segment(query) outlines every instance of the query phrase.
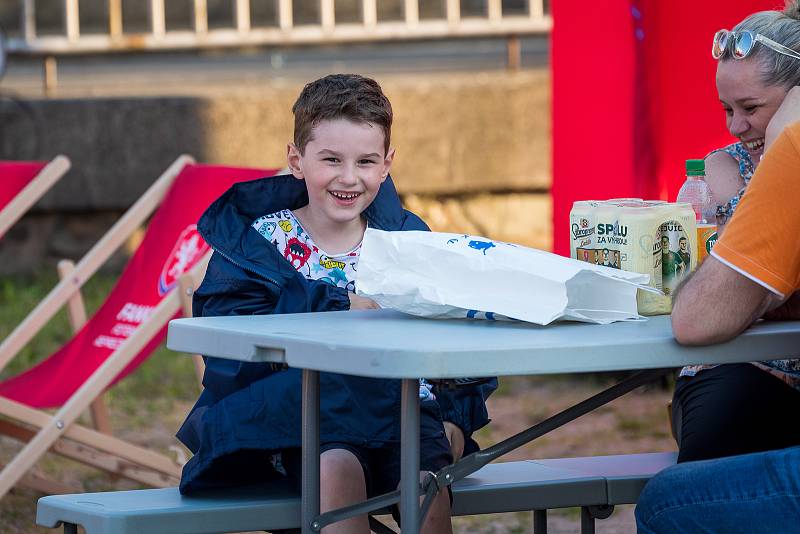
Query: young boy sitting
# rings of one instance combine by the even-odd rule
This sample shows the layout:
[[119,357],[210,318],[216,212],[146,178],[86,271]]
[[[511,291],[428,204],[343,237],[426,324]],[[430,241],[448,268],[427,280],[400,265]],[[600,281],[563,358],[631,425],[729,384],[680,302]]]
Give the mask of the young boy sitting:
[[[389,147],[393,109],[376,81],[356,75],[331,75],[307,84],[294,105],[294,142],[288,145],[288,166],[293,174],[237,184],[214,203],[201,218],[197,228],[214,251],[204,281],[193,296],[195,316],[269,314],[376,308],[374,301],[354,294],[361,241],[367,226],[384,230],[428,230],[423,221],[403,209],[389,175],[395,151]],[[298,369],[277,370],[265,364],[206,358],[205,389],[177,435],[195,455],[184,467],[180,488],[183,493],[214,486],[248,484],[277,476],[276,456],[289,479],[300,489],[301,401],[301,373]],[[400,381],[321,373],[321,459],[321,511],[327,511],[394,490],[399,483]],[[493,383],[440,391],[421,379],[421,469],[435,472],[476,446],[469,436],[488,422],[485,399],[495,387]],[[451,532],[448,495],[440,492],[427,517],[423,532]],[[366,515],[329,525],[323,532],[369,533]]]

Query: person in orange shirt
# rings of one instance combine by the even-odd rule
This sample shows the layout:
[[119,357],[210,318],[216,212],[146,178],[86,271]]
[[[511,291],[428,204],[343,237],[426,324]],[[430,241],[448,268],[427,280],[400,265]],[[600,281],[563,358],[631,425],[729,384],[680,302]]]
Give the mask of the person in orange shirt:
[[[800,211],[796,203],[800,195],[800,121],[788,126],[769,149],[751,181],[748,191],[711,254],[677,292],[672,313],[672,327],[677,342],[688,345],[702,345],[725,342],[738,335],[758,319],[800,319]],[[636,510],[638,531],[643,534],[682,532],[796,532],[800,527],[800,445],[784,449],[733,456],[705,461],[681,463],[658,474],[645,487]],[[797,431],[797,410],[782,412],[787,432]],[[789,118],[799,111],[793,108],[784,111]],[[786,387],[779,380],[774,387]]]
[[[717,61],[716,81],[719,97],[730,133],[741,141],[706,157],[707,181],[717,204],[724,204],[718,211],[718,223],[724,225],[749,190],[743,188],[760,164],[765,148],[778,130],[778,123],[793,113],[800,121],[800,0],[789,0],[784,11],[761,11],[748,16],[731,30],[723,29],[716,32],[712,41],[712,55]],[[678,463],[709,459],[800,445],[800,426],[787,427],[783,411],[800,410],[800,359],[731,364],[715,366],[695,365],[684,367],[679,373],[672,401],[673,429],[679,448]],[[680,263],[673,261],[678,257],[666,250],[663,259],[665,285],[674,291],[675,285],[666,283]],[[723,310],[719,295],[703,304]],[[725,233],[720,225],[720,237]]]

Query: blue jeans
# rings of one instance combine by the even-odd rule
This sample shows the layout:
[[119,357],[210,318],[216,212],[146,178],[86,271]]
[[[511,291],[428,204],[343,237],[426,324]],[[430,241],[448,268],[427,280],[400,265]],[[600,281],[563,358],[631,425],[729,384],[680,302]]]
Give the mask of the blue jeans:
[[800,533],[800,446],[785,449],[681,464],[668,468],[650,480],[641,495],[635,512],[639,534],[694,533]]

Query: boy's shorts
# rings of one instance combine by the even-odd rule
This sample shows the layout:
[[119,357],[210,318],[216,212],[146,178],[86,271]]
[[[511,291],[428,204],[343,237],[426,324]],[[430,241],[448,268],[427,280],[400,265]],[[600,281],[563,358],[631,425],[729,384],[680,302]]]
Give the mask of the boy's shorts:
[[[363,469],[368,497],[378,496],[395,490],[400,482],[400,443],[388,444],[381,448],[362,447],[339,442],[320,443],[320,453],[335,449],[344,449],[355,455]],[[452,463],[452,455],[447,438],[442,431],[440,436],[422,439],[420,445],[420,470],[435,472]],[[281,451],[281,463],[289,479],[299,492],[301,486],[301,448],[290,448]],[[435,425],[441,428],[441,422],[423,413],[421,415],[422,435],[431,435],[437,433],[432,426],[426,430],[426,425]]]

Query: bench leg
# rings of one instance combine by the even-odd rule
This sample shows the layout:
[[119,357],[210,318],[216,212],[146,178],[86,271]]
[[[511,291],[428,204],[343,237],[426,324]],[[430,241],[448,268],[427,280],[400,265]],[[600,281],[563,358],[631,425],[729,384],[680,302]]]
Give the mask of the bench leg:
[[78,528],[77,524],[69,523],[63,523],[64,533],[65,534],[78,534]]
[[595,525],[594,521],[597,519],[606,519],[614,512],[614,505],[589,505],[581,508],[581,530],[582,534],[594,534],[595,530]]
[[534,534],[547,534],[547,510],[533,510],[533,530]]

